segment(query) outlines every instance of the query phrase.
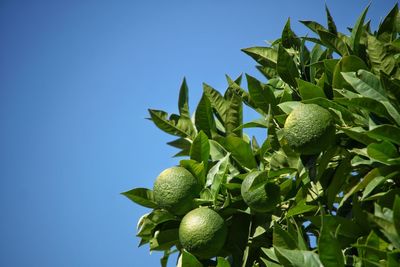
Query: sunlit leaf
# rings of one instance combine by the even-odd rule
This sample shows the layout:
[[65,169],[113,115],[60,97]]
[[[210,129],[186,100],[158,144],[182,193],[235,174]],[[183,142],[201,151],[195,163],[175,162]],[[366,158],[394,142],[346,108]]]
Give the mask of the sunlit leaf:
[[137,188],[121,193],[121,194],[125,196],[134,202],[142,206],[149,208],[155,208],[158,206],[157,205],[154,201],[153,193],[151,190],[144,188]]

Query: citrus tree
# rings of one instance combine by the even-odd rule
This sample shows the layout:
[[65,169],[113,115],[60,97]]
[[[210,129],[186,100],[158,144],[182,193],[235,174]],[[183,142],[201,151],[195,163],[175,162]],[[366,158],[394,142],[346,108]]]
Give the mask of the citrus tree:
[[[288,19],[279,39],[266,46],[246,48],[242,50],[257,62],[257,69],[266,77],[266,82],[245,74],[246,85],[242,85],[242,77],[235,79],[227,78],[227,89],[223,94],[205,83],[203,94],[193,114],[189,113],[187,84],[184,79],[180,89],[178,102],[179,114],[168,115],[165,111],[149,109],[150,118],[159,129],[178,138],[167,144],[179,149],[176,157],[185,157],[175,166],[170,166],[156,178],[153,189],[138,188],[122,193],[129,199],[152,210],[139,219],[137,235],[140,239],[140,246],[148,243],[150,250],[165,251],[160,264],[165,267],[171,253],[179,253],[177,266],[312,266],[400,266],[400,38],[400,16],[397,3],[382,21],[377,30],[371,30],[369,21],[365,21],[367,7],[347,34],[339,32],[327,8],[327,27],[313,21],[301,21],[312,33],[306,37],[298,37],[292,30]],[[251,127],[264,128],[267,134],[264,141],[244,134],[244,130]],[[259,113],[259,120],[243,121],[243,107],[248,107]]]

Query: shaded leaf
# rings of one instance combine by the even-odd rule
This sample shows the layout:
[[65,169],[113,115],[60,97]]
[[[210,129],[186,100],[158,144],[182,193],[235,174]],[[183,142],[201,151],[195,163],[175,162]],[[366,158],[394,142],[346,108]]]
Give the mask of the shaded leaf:
[[[394,163],[389,160],[399,157],[399,155],[396,146],[395,146],[389,142],[385,141],[384,141],[380,143],[373,143],[367,146],[367,152],[369,156],[370,157],[375,160],[382,163],[390,165]],[[399,164],[398,161],[397,164]]]
[[204,168],[207,169],[208,161],[210,150],[209,140],[206,134],[202,131],[201,130],[193,141],[190,152],[190,157],[191,159],[204,164]]
[[205,183],[205,174],[206,170],[203,162],[200,163],[194,160],[181,160],[180,162],[180,166],[184,167],[186,169],[195,177],[196,177],[202,187]]
[[330,13],[327,5],[325,3],[325,9],[327,18],[327,22],[329,31],[330,32],[336,35],[338,34],[337,29],[337,28],[333,19]]
[[301,42],[300,40],[292,30],[290,26],[290,19],[289,17],[286,23],[282,32],[281,39],[282,46],[286,48],[294,48],[298,50],[300,49]]
[[339,89],[346,88],[351,89],[345,79],[343,78],[342,73],[345,72],[355,72],[361,69],[367,69],[367,66],[364,61],[360,58],[354,55],[349,55],[351,56],[345,56],[341,58],[339,62],[335,65],[333,73],[332,82],[332,87],[335,88]]
[[368,55],[372,69],[376,74],[379,74],[381,70],[387,74],[390,74],[394,68],[396,64],[396,60],[395,59],[391,53],[388,53],[387,49],[384,43],[380,42],[376,37],[372,35],[368,35],[367,40],[368,44],[367,49]]
[[327,31],[318,30],[318,35],[319,35],[322,42],[325,46],[331,49],[337,53],[342,56],[345,56],[349,54],[349,52],[346,43],[337,36]]
[[282,45],[279,45],[278,53],[277,70],[278,73],[282,79],[284,81],[293,87],[297,87],[296,77],[297,78],[299,78],[299,71],[295,62],[294,62],[292,57],[286,50]]
[[398,27],[398,16],[399,11],[398,10],[398,4],[397,2],[393,8],[384,19],[382,23],[379,26],[378,33],[377,31],[378,38],[387,42],[391,39],[393,34],[399,30]]
[[221,257],[217,257],[217,266],[215,267],[229,267],[231,266],[229,262],[224,258]]
[[364,10],[358,19],[357,19],[356,23],[351,32],[350,41],[350,45],[352,49],[356,55],[360,55],[360,51],[359,51],[361,35],[362,35],[364,28],[363,29],[364,23],[364,21],[369,8],[369,4]]
[[234,135],[240,137],[242,136],[242,130],[237,128],[243,123],[243,107],[241,98],[231,90],[228,89],[225,95],[226,101],[228,105],[227,112],[226,110],[225,124],[226,134],[229,135],[233,134]]
[[273,246],[288,249],[297,249],[297,243],[294,237],[289,234],[288,232],[283,230],[279,225],[280,224],[274,224],[273,229]]
[[319,257],[321,261],[325,267],[337,267],[344,266],[344,258],[341,249],[339,241],[335,235],[336,229],[338,225],[334,224],[330,221],[325,219],[327,217],[321,217],[322,225],[320,235],[318,241],[318,249]]
[[196,257],[185,250],[183,250],[178,260],[177,267],[189,267],[187,266],[194,267],[203,267],[203,266],[200,261],[198,261]]
[[398,145],[400,145],[400,128],[390,125],[381,125],[365,133],[369,136],[369,137],[381,140],[389,141],[394,143]]
[[229,108],[228,104],[222,95],[216,90],[210,86],[204,83],[203,86],[203,91],[205,95],[206,95],[210,102],[212,107],[216,110],[217,114],[222,121],[224,121],[227,111],[228,107]]
[[210,187],[210,188],[214,203],[216,203],[216,202],[220,188],[222,183],[226,182],[226,177],[228,169],[229,159],[230,154],[227,154],[225,157],[218,161],[218,163],[211,168],[207,175],[206,187]]
[[257,168],[257,164],[253,154],[252,151],[250,144],[246,142],[241,138],[233,136],[229,136],[224,138],[223,137],[217,138],[217,140],[227,151],[231,153],[233,158],[244,167],[248,168],[249,169]]

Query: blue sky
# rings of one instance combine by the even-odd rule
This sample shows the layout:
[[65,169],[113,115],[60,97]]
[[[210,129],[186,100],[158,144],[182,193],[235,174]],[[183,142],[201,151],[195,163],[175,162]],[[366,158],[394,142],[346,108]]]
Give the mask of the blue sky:
[[[171,157],[176,151],[164,144],[174,138],[162,133],[147,120],[147,108],[163,109],[169,112],[176,112],[178,91],[182,78],[186,77],[189,85],[191,110],[196,106],[202,90],[201,83],[205,82],[220,90],[225,90],[225,74],[235,77],[244,72],[260,78],[251,59],[242,53],[239,49],[256,45],[263,45],[264,41],[278,38],[287,18],[291,17],[293,28],[300,36],[309,32],[297,20],[313,20],[325,24],[324,1],[255,0],[251,1],[192,1],[43,1],[0,0],[0,208],[2,212],[0,224],[0,266],[39,266],[43,267],[52,266],[159,266],[159,254],[149,255],[148,247],[137,248],[138,240],[135,236],[136,221],[147,210],[130,202],[118,193],[136,187],[151,187],[155,178],[162,170],[178,163],[178,159]],[[328,0],[328,5],[339,29],[344,32],[347,26],[352,26],[368,1]],[[367,17],[372,19],[374,28],[397,1],[391,0],[374,0]]]

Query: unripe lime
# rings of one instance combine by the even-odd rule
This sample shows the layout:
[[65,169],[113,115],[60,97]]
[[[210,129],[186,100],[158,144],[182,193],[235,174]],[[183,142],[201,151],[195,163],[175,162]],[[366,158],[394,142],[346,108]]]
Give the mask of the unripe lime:
[[335,129],[333,117],[329,111],[315,104],[301,104],[293,110],[286,119],[284,126],[284,136],[291,148],[304,155],[310,155],[317,154],[329,147],[334,142]]
[[250,208],[252,210],[256,212],[261,213],[272,211],[275,207],[280,201],[280,187],[273,183],[268,183],[259,187],[255,186],[251,187],[255,179],[264,174],[260,171],[256,171],[248,174],[242,183],[241,188],[241,194],[245,202]]
[[160,173],[155,182],[153,188],[154,198],[159,207],[167,210],[177,215],[182,215],[193,209],[193,200],[197,195],[199,191],[199,185],[197,180],[189,171],[182,167],[171,167]]
[[201,207],[191,211],[184,216],[179,227],[179,239],[183,248],[194,255],[202,259],[207,259],[217,255],[224,245],[227,237],[227,228],[223,218],[218,213],[211,209],[206,207]]

